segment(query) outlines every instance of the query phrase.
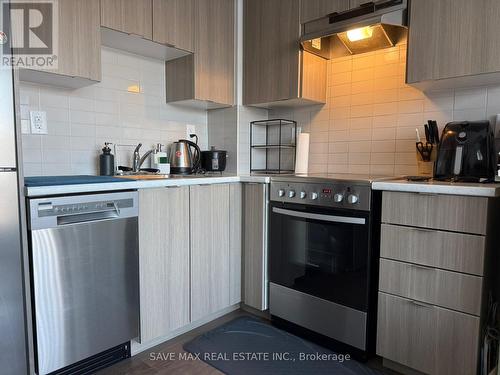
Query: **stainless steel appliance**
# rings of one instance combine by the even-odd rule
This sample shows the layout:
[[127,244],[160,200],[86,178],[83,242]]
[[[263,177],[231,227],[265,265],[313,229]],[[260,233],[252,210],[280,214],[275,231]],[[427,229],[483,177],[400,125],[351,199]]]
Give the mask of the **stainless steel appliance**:
[[[14,103],[13,71],[1,66],[0,73],[0,184],[2,190],[0,197],[0,243],[0,373],[8,375],[28,374],[28,359],[25,297],[23,283],[24,278],[21,233],[19,185],[16,150],[16,135]],[[0,47],[0,57],[3,61],[3,51]],[[0,26],[0,30],[6,30]]]
[[493,131],[489,121],[465,121],[463,122],[452,122],[447,124],[443,130],[442,136],[439,145],[434,178],[442,180],[464,181],[475,182],[485,180],[494,181],[496,166],[496,160],[495,143]]
[[[200,149],[198,145],[191,141],[183,139],[173,143],[170,150],[170,154],[171,174],[190,174],[196,171],[200,167],[201,155]],[[191,150],[192,148],[194,151],[193,153]]]
[[340,12],[333,13],[321,18],[307,22],[302,25],[303,30],[301,40],[304,49],[327,59],[335,57],[344,56],[363,53],[393,46],[406,39],[407,31],[407,0],[377,0],[362,4],[355,8]]
[[375,352],[376,300],[379,250],[378,246],[379,198],[371,189],[371,177],[345,175],[329,176],[305,176],[272,177],[271,181],[270,194],[269,246],[270,314],[276,323],[292,323],[292,327],[300,327],[317,334],[362,357]]
[[66,367],[126,342],[138,335],[139,318],[138,265],[138,193],[133,191],[112,193],[29,199],[33,299],[35,304],[35,324],[38,374],[43,375]]

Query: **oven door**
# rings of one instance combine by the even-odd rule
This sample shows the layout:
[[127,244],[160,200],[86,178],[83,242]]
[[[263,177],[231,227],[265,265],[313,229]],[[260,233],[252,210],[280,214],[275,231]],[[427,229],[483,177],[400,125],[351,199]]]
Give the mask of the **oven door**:
[[275,203],[271,205],[270,216],[269,241],[269,255],[270,281],[275,284],[361,311],[366,312],[368,305],[368,272],[370,241],[370,212],[361,212],[313,207],[291,204]]

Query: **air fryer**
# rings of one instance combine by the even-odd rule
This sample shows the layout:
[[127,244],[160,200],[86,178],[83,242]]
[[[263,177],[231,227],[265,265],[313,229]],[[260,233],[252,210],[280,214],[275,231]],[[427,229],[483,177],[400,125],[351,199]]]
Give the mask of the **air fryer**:
[[447,124],[444,129],[440,141],[434,176],[438,180],[445,180],[471,182],[476,182],[494,179],[495,171],[495,153],[494,136],[489,121],[466,121],[464,122],[452,122]]

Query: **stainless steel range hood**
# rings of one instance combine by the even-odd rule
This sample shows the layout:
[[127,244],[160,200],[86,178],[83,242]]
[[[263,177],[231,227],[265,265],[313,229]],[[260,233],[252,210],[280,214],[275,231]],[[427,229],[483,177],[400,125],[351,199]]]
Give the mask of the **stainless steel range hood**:
[[339,13],[333,13],[325,17],[302,24],[302,32],[301,42],[304,49],[312,53],[328,58],[350,55],[391,47],[406,39],[407,33],[407,0],[381,0],[367,3],[355,8]]

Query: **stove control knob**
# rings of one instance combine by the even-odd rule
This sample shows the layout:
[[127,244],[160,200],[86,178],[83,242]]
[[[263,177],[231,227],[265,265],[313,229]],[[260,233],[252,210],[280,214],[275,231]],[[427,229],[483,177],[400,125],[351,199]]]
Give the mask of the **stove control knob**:
[[301,193],[300,191],[300,197],[301,199],[305,199],[307,195],[306,192],[302,191]]
[[343,201],[344,197],[343,194],[339,193],[336,193],[334,196],[334,201],[335,203],[339,203]]
[[355,204],[359,202],[359,196],[356,194],[350,194],[348,197],[348,202],[351,204]]
[[285,190],[283,189],[279,189],[278,193],[279,197],[283,197],[285,194]]
[[311,194],[311,199],[314,200],[316,200],[318,197],[318,193],[314,192]]
[[295,197],[295,191],[291,190],[288,194],[289,198],[291,198]]

